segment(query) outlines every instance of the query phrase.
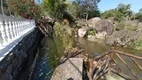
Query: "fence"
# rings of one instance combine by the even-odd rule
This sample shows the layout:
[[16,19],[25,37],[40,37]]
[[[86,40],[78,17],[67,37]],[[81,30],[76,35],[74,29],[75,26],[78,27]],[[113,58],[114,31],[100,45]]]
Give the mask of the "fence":
[[[111,50],[107,52],[106,53],[99,56],[95,58],[95,59],[99,62],[97,63],[102,62],[101,66],[97,72],[95,73],[94,78],[95,80],[104,75],[107,71],[111,71],[129,80],[141,80],[142,78],[141,78],[135,73],[133,69],[135,68],[133,67],[132,69],[132,66],[136,65],[135,66],[137,67],[134,67],[138,69],[139,69],[140,73],[142,71],[142,67],[138,62],[138,60],[142,61],[142,57],[137,56],[127,53],[115,50]],[[133,64],[131,65],[127,65],[131,63],[126,62],[125,59],[122,59],[125,57],[129,59],[130,59],[130,62],[131,60]],[[126,68],[129,72],[129,73],[127,72],[126,74],[125,70]],[[121,67],[120,64],[121,63],[124,67]],[[115,59],[118,58],[118,60]],[[102,73],[104,74],[101,74]],[[131,75],[133,76],[130,76]]]
[[22,38],[32,31],[35,27],[35,22],[34,20],[30,20],[22,18],[18,18],[10,16],[0,15],[0,61],[4,56],[5,55],[17,44],[22,40]]

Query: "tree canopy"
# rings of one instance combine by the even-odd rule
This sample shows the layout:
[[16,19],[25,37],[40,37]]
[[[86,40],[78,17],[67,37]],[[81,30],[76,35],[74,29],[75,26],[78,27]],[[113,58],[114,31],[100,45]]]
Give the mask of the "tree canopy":
[[142,22],[142,8],[141,8],[138,13],[135,14],[135,18],[141,22]]
[[36,19],[36,20],[40,17],[41,11],[39,5],[36,5],[34,1],[30,0],[4,0],[3,4],[4,4],[3,8],[4,6],[4,14],[7,15],[15,16],[19,17],[19,16],[29,19]]
[[43,11],[43,15],[48,15],[52,17],[59,18],[63,17],[64,10],[66,6],[65,3],[64,5],[65,0],[43,0],[43,2],[41,6]]
[[130,4],[126,5],[124,4],[120,4],[114,9],[108,10],[103,13],[102,12],[102,17],[105,18],[114,17],[114,19],[119,21],[127,17],[131,17],[133,12],[130,10],[131,6]]
[[87,19],[88,17],[91,18],[92,17],[99,16],[99,12],[97,4],[102,0],[77,0],[75,1],[79,4],[77,5],[80,5],[82,9],[81,12],[82,14],[86,14],[87,18],[86,16]]

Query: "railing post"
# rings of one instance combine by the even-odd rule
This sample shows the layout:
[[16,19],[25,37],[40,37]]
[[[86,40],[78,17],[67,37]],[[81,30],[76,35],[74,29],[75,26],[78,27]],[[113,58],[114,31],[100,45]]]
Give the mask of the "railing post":
[[5,50],[3,51],[8,51],[7,48],[8,50],[11,45],[15,45],[16,43],[16,41],[22,40],[23,36],[27,35],[28,34],[32,31],[35,26],[34,20],[30,20],[22,18],[17,18],[10,16],[0,15],[0,54],[2,49],[2,53],[4,48]]
[[7,43],[9,43],[11,39],[10,31],[9,24],[9,17],[5,16],[4,17],[4,25],[6,26],[4,26],[7,38],[6,39]]
[[16,18],[12,17],[12,29],[14,38],[16,38],[16,30],[15,19]]
[[15,27],[16,33],[16,37],[18,37],[18,25],[16,17],[15,20]]
[[17,25],[17,31],[19,37],[20,35],[20,28],[19,19],[17,19],[17,23],[18,27]]
[[10,16],[8,22],[9,20],[9,29],[10,33],[9,31],[10,35],[10,39],[13,40],[14,38],[13,30],[12,27],[13,29],[11,17]]
[[21,34],[23,34],[24,28],[24,22],[22,17],[21,19]]
[[21,36],[22,35],[21,30],[22,32],[21,27],[21,19],[19,17],[18,21],[19,27],[19,36]]
[[[0,45],[1,47],[3,43],[2,30],[2,21],[0,19]],[[0,16],[0,18],[1,18],[1,17]]]
[[4,20],[4,16],[2,14],[0,17],[1,22],[0,20],[0,28],[1,40],[1,45],[0,46],[3,47],[6,45],[6,37],[7,39],[5,28]]
[[15,28],[14,19],[15,18],[11,17],[11,23],[13,36],[13,38],[14,40],[16,36],[15,32]]

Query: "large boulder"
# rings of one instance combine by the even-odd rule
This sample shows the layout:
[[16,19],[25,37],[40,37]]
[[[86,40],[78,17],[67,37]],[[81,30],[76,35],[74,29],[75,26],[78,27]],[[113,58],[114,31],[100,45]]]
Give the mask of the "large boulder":
[[88,28],[85,27],[83,28],[78,29],[78,36],[80,37],[84,37],[86,35]]
[[137,30],[138,32],[142,32],[142,22],[140,23],[139,24]]
[[108,20],[110,23],[114,24],[114,17],[109,17]]
[[107,34],[106,31],[102,31],[104,32],[99,32],[96,34],[96,38],[100,39],[104,39]]
[[83,71],[83,59],[81,58],[71,58],[69,59],[63,63],[58,66],[55,70],[51,79],[52,80],[82,80],[83,76],[82,77]]
[[95,26],[97,22],[101,20],[101,18],[97,17],[93,18],[92,18],[87,21],[88,26],[91,28],[95,29]]
[[126,24],[134,27],[138,27],[139,23],[139,21],[137,20],[128,20],[124,22]]
[[142,27],[142,22],[140,22],[138,26],[138,27]]
[[100,33],[101,32],[105,32],[110,35],[111,34],[113,33],[113,26],[108,20],[104,19],[105,20],[101,20],[98,22],[96,24],[95,30]]
[[126,29],[134,31],[138,29],[139,23],[139,21],[137,20],[130,20],[126,21],[122,24],[124,24],[124,28],[126,28]]
[[96,37],[92,35],[89,35],[87,36],[88,40],[93,41],[97,41]]
[[106,41],[105,39],[106,44],[116,46],[123,46],[127,44],[128,42],[132,42],[136,40],[138,36],[138,33],[135,31],[131,31],[126,29],[122,29],[124,30],[117,31],[112,34],[113,35],[106,36]]

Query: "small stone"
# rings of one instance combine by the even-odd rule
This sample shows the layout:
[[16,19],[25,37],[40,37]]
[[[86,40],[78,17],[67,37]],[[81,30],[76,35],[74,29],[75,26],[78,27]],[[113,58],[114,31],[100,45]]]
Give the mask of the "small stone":
[[12,73],[13,67],[12,63],[11,65],[8,66],[6,72],[8,73]]
[[0,71],[0,80],[4,80],[4,76],[1,70]]

